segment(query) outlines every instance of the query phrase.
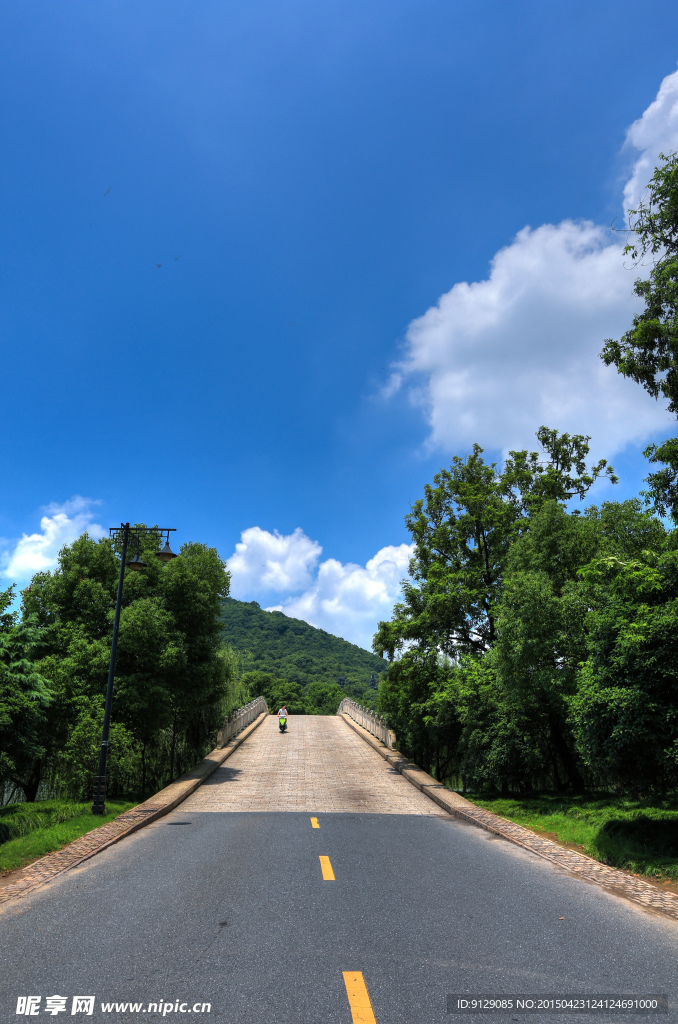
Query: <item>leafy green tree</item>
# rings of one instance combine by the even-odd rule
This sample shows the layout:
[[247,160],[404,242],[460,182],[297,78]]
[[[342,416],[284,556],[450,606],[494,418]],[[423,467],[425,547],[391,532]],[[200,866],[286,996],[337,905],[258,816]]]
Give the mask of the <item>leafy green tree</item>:
[[444,656],[412,649],[392,663],[379,688],[379,709],[388,715],[389,726],[395,730],[400,750],[420,765],[433,772],[436,778],[445,779],[459,771],[459,760],[457,747],[462,730],[462,722],[459,714],[456,687],[458,671]]
[[[70,731],[64,748],[57,753],[55,769],[63,790],[70,799],[83,802],[91,797],[92,780],[98,769],[104,711],[104,699],[100,697],[93,701],[82,703],[80,712]],[[110,751],[108,765],[108,794],[112,797],[129,794],[135,790],[138,784],[141,767],[141,754],[133,737],[122,723],[113,723],[110,732]]]
[[528,792],[550,780],[547,734],[536,701],[530,693],[519,695],[503,685],[496,667],[496,653],[493,649],[481,659],[465,659],[450,679],[451,693],[462,727],[457,750],[459,772],[466,786],[476,791],[488,788],[499,790],[506,796],[511,792]]
[[326,715],[332,715],[336,714],[340,703],[347,695],[344,689],[336,683],[330,684],[319,682],[312,682],[304,688],[304,697],[307,714]]
[[584,515],[570,514],[556,501],[546,501],[531,517],[529,529],[513,543],[507,559],[504,588],[497,618],[498,639],[495,663],[501,686],[510,694],[515,708],[529,708],[535,744],[539,740],[557,788],[567,783],[574,791],[582,791],[585,781],[569,718],[571,697],[578,691],[580,664],[586,661],[590,596],[582,582],[580,570],[605,553],[628,557],[639,556],[644,550],[662,551],[668,542],[665,527],[635,500],[619,503],[612,502],[587,509]]
[[381,622],[373,643],[374,652],[394,657],[395,653],[411,646],[453,657],[466,653],[480,656],[496,643],[496,609],[502,590],[506,560],[511,543],[527,528],[531,514],[546,500],[565,501],[577,494],[581,499],[601,473],[616,481],[612,468],[603,459],[588,471],[586,464],[589,437],[579,435],[569,436],[542,426],[536,434],[543,452],[512,451],[503,469],[483,461],[483,450],[476,444],[468,458],[454,457],[450,470],[441,470],[405,519],[416,547],[409,571],[410,579],[403,584],[404,601],[396,606],[390,622]]
[[[154,787],[195,763],[213,740],[231,701],[241,690],[234,668],[235,662],[222,647],[220,614],[221,602],[228,592],[229,576],[216,551],[192,542],[182,547],[180,556],[164,567],[155,556],[160,536],[152,533],[142,538],[140,554],[147,567],[139,573],[125,571],[112,720],[123,725],[141,749],[141,788],[146,788],[147,774]],[[59,756],[83,712],[83,701],[94,707],[105,693],[119,565],[117,546],[107,539],[95,542],[86,535],[61,551],[56,571],[36,575],[23,595],[23,615],[38,624],[40,633],[40,670],[50,679],[53,698],[47,723],[45,756],[34,763],[57,787],[61,761]]]
[[530,791],[534,780],[546,777],[547,745],[543,725],[530,698],[520,700],[499,682],[493,650],[481,658],[465,655],[456,664],[440,656],[424,655],[413,649],[394,662],[380,686],[380,708],[389,715],[390,726],[395,729],[400,750],[442,780],[461,780],[465,789],[480,790],[487,787],[499,789],[507,795],[510,790]]
[[276,713],[279,707],[284,703],[290,714],[306,714],[306,704],[303,688],[297,683],[276,676],[272,673],[259,670],[253,670],[244,673],[243,682],[248,688],[250,700],[262,695],[266,700],[270,713]]
[[557,501],[546,501],[531,518],[529,530],[514,543],[507,558],[504,589],[497,617],[498,638],[496,664],[499,679],[505,690],[512,693],[516,704],[530,707],[534,734],[544,733],[549,737],[543,753],[550,759],[557,786],[563,769],[568,782],[575,792],[582,792],[584,784],[567,721],[567,697],[575,692],[578,663],[586,657],[584,622],[588,608],[580,592],[578,572],[598,552],[598,532],[591,518],[569,515]]
[[579,749],[590,774],[599,785],[635,794],[663,793],[678,786],[678,552],[669,550],[658,554],[645,550],[640,558],[624,559],[611,555],[595,560],[582,571],[589,609],[586,619],[588,658],[580,670],[577,692],[570,697],[570,710]]
[[0,791],[8,781],[23,789],[27,800],[31,802],[35,800],[40,782],[40,764],[45,752],[47,714],[52,701],[48,684],[35,666],[36,630],[30,623],[17,624],[17,614],[8,611],[13,599],[13,588],[0,592]]
[[[619,341],[608,339],[600,355],[606,365],[615,365],[620,373],[640,383],[652,397],[667,399],[669,411],[678,416],[678,156],[660,154],[661,163],[656,169],[638,208],[630,211],[630,222],[633,235],[625,250],[637,264],[647,257],[652,261],[649,277],[637,280],[633,290],[645,303],[644,310],[633,317],[632,326]],[[678,438],[671,438],[658,445],[650,445],[645,452],[651,463],[664,465],[648,477],[649,488],[648,495],[661,515],[669,512],[678,520]]]
[[638,382],[655,398],[662,396],[667,399],[669,410],[678,416],[678,156],[660,154],[661,163],[655,170],[644,197],[636,209],[629,212],[633,238],[624,249],[637,263],[649,255],[653,262],[649,277],[635,281],[634,292],[645,301],[645,309],[633,318],[632,326],[619,342],[608,338],[600,356],[607,365],[614,364],[620,372]]

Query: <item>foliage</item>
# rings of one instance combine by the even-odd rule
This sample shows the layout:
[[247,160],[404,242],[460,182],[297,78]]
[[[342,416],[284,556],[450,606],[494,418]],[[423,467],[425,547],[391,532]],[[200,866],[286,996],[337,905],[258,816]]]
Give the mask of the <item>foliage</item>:
[[303,689],[299,684],[276,676],[272,673],[259,670],[254,670],[244,673],[243,678],[244,683],[248,688],[250,700],[260,696],[265,697],[270,713],[274,714],[282,704],[286,705],[289,714],[306,714],[306,706]]
[[[271,709],[278,708],[280,699],[285,699],[290,713],[334,714],[341,699],[348,696],[365,705],[376,704],[376,688],[370,686],[371,677],[378,679],[387,667],[384,659],[300,620],[288,617],[279,612],[266,612],[255,602],[247,603],[228,598],[222,602],[223,639],[240,652],[246,671],[243,679],[250,686],[250,699],[263,693]],[[260,672],[280,681],[269,701],[267,689],[258,689]],[[291,711],[291,703],[299,710]]]
[[[652,397],[667,399],[669,411],[678,415],[678,156],[660,154],[661,163],[656,169],[638,208],[630,211],[630,221],[633,237],[625,249],[637,264],[647,256],[653,259],[649,277],[635,281],[634,291],[645,303],[644,310],[633,317],[632,326],[619,341],[607,339],[600,356],[607,365],[615,364],[619,372],[641,384]],[[663,464],[663,468],[648,476],[648,497],[662,516],[669,512],[678,519],[678,438],[671,438],[658,445],[651,444],[644,453],[650,462]]]
[[347,695],[344,689],[335,683],[330,684],[318,681],[309,683],[303,688],[299,683],[278,677],[271,673],[257,670],[244,673],[242,681],[248,688],[249,699],[264,695],[271,713],[277,713],[278,708],[284,703],[290,715],[307,714],[330,715],[336,714],[340,703]]
[[[196,762],[212,744],[225,713],[240,700],[243,692],[237,655],[225,649],[221,639],[220,602],[228,593],[229,576],[216,551],[195,543],[184,544],[179,557],[164,566],[156,557],[160,536],[153,532],[142,538],[140,554],[147,567],[142,572],[125,572],[115,677],[109,791],[114,796],[132,789],[157,788]],[[35,799],[40,780],[54,791],[84,798],[96,767],[96,750],[107,678],[114,609],[120,565],[118,545],[108,539],[95,542],[85,534],[61,551],[55,572],[37,574],[23,595],[23,627],[34,629],[34,666],[49,683],[49,703],[43,718],[42,747],[23,757],[23,774],[19,780],[28,799]]]
[[[104,702],[101,696],[83,705],[78,717],[70,731],[64,748],[57,753],[54,766],[56,777],[60,780],[62,789],[68,798],[74,800],[86,800],[91,794],[93,777],[97,774],[103,722]],[[108,792],[112,794],[125,794],[133,791],[141,775],[141,753],[131,733],[121,723],[113,722],[110,728],[108,771]]]
[[32,767],[43,755],[47,714],[52,700],[47,682],[36,668],[33,659],[37,642],[36,629],[28,623],[17,624],[17,614],[6,612],[13,599],[13,586],[0,594],[0,793],[8,782],[32,792],[37,790],[38,781]]
[[[573,484],[555,475],[532,474],[525,453],[513,454],[501,473],[483,464],[478,447],[466,461],[456,460],[450,474],[441,474],[409,520],[417,546],[403,605],[397,606],[391,623],[381,624],[374,648],[401,649],[379,687],[379,707],[388,714],[402,750],[433,774],[476,788],[526,793],[537,787],[582,792],[586,785],[606,785],[632,793],[664,793],[678,786],[678,691],[674,679],[677,594],[674,589],[677,538],[638,499],[568,512],[564,504]],[[594,474],[580,471],[579,491],[584,493]],[[484,587],[485,619],[477,596]],[[473,508],[470,495],[483,498]],[[516,491],[517,466],[523,475]]]
[[508,550],[526,527],[529,518],[544,501],[564,501],[577,494],[581,499],[601,473],[616,479],[604,459],[587,471],[588,437],[581,435],[570,436],[542,426],[536,434],[546,461],[537,452],[513,451],[502,469],[483,460],[483,449],[476,444],[468,458],[454,457],[449,470],[441,470],[434,478],[433,486],[425,485],[425,497],[415,502],[405,520],[416,547],[409,571],[410,579],[403,584],[404,601],[395,607],[391,622],[380,622],[373,646],[375,653],[393,655],[415,644],[422,651],[432,651],[455,657],[461,653],[481,655],[496,643],[496,614],[503,587],[503,577]]
[[569,701],[580,750],[592,778],[600,785],[617,787],[625,792],[645,794],[666,792],[678,786],[678,553],[670,551],[660,554],[645,552],[645,557],[626,561],[611,555],[590,564],[582,572],[591,609],[587,617],[588,658],[581,671],[578,690]]
[[620,372],[638,382],[656,399],[660,394],[668,400],[670,412],[678,413],[678,156],[660,154],[661,163],[655,170],[646,192],[637,209],[630,211],[630,222],[634,237],[625,250],[637,262],[648,254],[654,259],[649,278],[636,280],[634,292],[645,301],[645,310],[634,316],[631,329],[623,335],[621,341],[607,340],[601,355],[606,365],[614,364]]

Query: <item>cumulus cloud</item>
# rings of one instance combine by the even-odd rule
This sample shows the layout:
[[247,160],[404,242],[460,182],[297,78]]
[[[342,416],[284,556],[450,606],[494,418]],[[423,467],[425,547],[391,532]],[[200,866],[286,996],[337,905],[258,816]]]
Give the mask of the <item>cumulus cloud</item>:
[[240,598],[245,595],[262,591],[287,592],[300,590],[312,584],[314,570],[322,552],[322,547],[316,542],[307,537],[299,527],[291,535],[282,535],[276,531],[271,533],[258,527],[252,527],[243,531],[234,553],[228,561],[228,566],[231,573],[231,593],[233,597]]
[[228,565],[232,574],[231,595],[244,600],[274,593],[281,593],[281,601],[266,608],[270,611],[282,611],[289,616],[298,618],[369,650],[379,620],[390,618],[393,606],[400,596],[400,582],[406,575],[414,547],[405,544],[384,547],[363,566],[330,558],[320,562],[322,547],[299,528],[287,536],[254,527],[244,530]]
[[[605,368],[598,356],[605,339],[622,335],[640,304],[631,292],[637,272],[624,263],[622,239],[598,224],[570,221],[525,228],[492,259],[489,277],[482,281],[457,283],[407,329],[404,354],[384,392],[385,397],[404,386],[412,402],[423,408],[430,424],[429,444],[448,450],[465,450],[476,440],[485,447],[505,452],[511,448],[534,447],[534,432],[540,424],[591,435],[595,454],[612,455],[631,442],[643,442],[654,431],[664,429],[671,419],[639,386],[619,376],[614,367]],[[658,152],[678,147],[678,71],[663,81],[656,100],[629,130],[626,143],[640,151],[624,199],[629,204],[650,177]]]
[[9,545],[2,555],[2,575],[11,582],[26,583],[34,573],[53,569],[56,565],[58,554],[62,547],[73,542],[86,531],[96,540],[107,533],[100,524],[94,522],[92,507],[99,503],[77,495],[62,504],[52,503],[45,507],[40,523],[40,532],[25,534],[13,545]]
[[624,205],[626,210],[636,208],[639,200],[658,162],[659,154],[678,151],[678,72],[675,72],[662,80],[657,96],[640,118],[629,127],[626,137],[626,146],[641,152],[634,165],[632,174],[624,189]]
[[291,598],[271,610],[280,610],[289,616],[301,619],[369,650],[379,621],[390,618],[393,607],[400,595],[400,582],[407,574],[408,565],[413,553],[413,545],[402,544],[383,548],[363,566],[329,559],[320,564],[315,583],[302,594]]

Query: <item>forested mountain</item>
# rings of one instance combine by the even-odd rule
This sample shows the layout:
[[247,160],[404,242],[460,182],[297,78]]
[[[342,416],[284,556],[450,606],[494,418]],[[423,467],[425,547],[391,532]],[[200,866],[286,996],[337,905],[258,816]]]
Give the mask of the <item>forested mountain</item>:
[[266,612],[255,602],[246,603],[230,598],[222,600],[223,641],[238,650],[243,656],[243,666],[248,673],[254,670],[264,671],[304,686],[313,683],[340,684],[349,696],[357,697],[370,687],[371,676],[375,674],[377,680],[387,666],[387,661],[363,649],[300,620],[289,617],[280,612]]

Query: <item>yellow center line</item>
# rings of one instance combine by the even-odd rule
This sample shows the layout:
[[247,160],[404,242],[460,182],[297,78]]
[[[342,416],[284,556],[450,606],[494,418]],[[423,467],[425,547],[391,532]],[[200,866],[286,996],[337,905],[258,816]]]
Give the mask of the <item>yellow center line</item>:
[[352,1016],[353,1024],[376,1024],[376,1020],[363,976],[361,972],[342,972]]
[[335,876],[328,856],[319,855],[319,857],[323,879],[326,880],[335,880]]
[[311,817],[310,819],[312,828],[317,829],[320,827],[318,821],[317,817]]

